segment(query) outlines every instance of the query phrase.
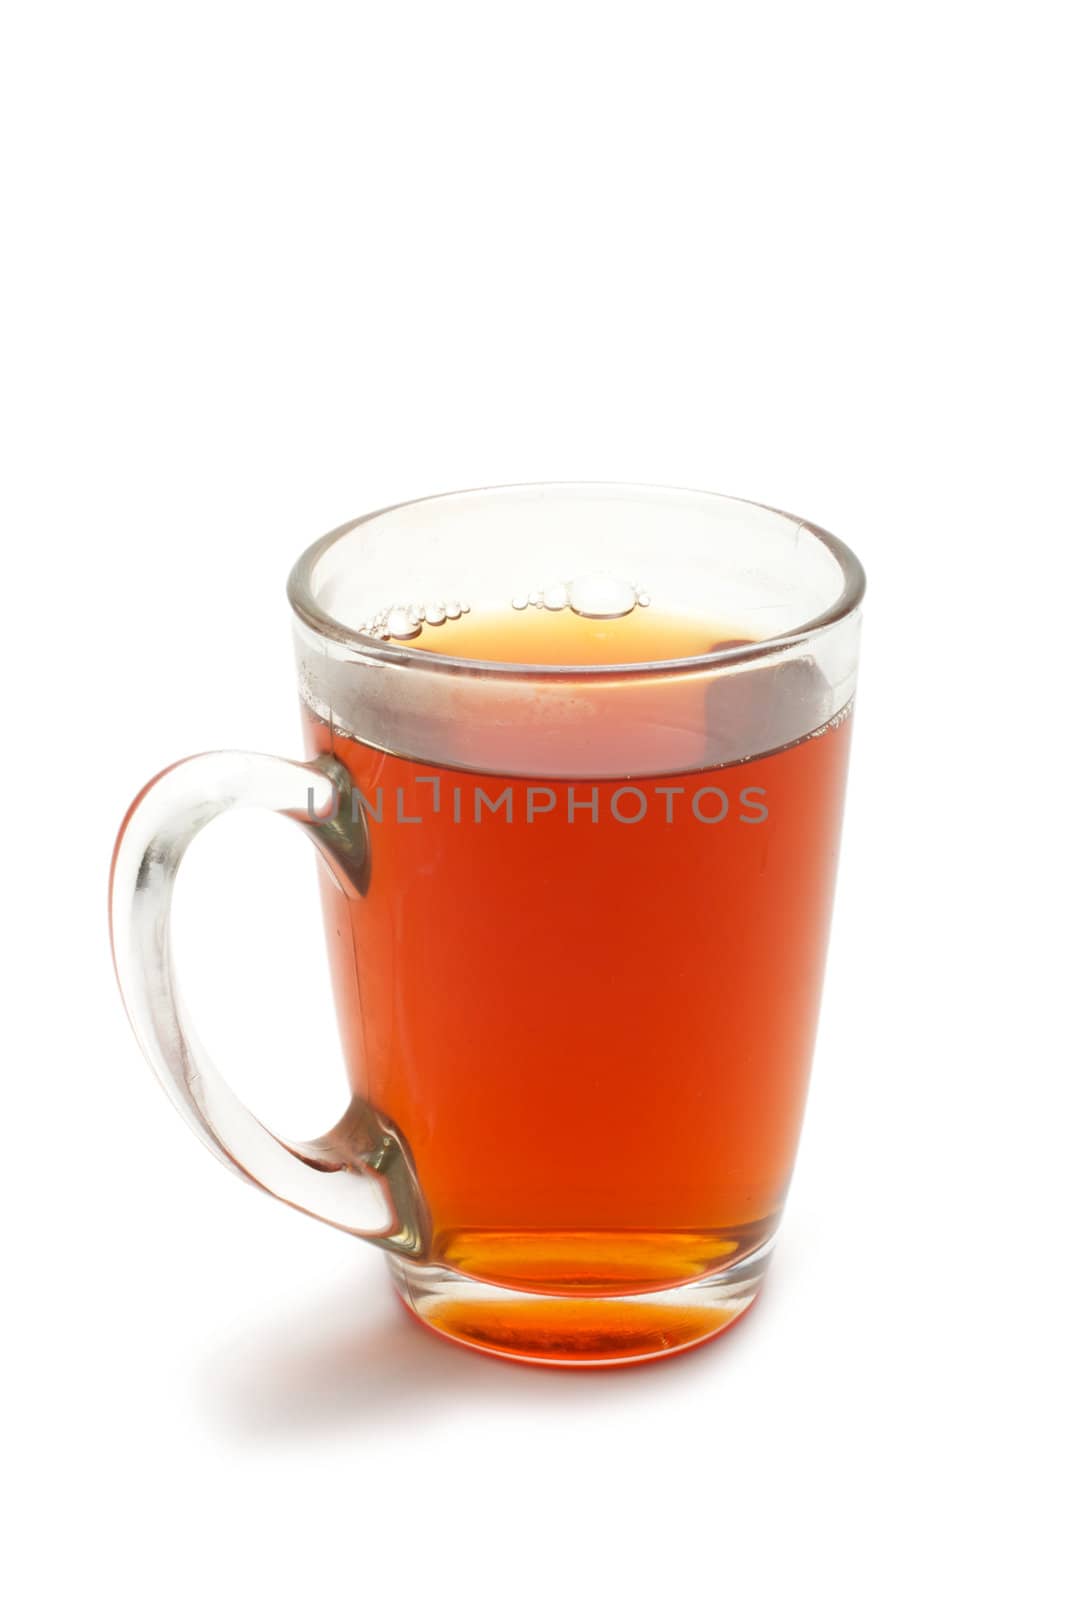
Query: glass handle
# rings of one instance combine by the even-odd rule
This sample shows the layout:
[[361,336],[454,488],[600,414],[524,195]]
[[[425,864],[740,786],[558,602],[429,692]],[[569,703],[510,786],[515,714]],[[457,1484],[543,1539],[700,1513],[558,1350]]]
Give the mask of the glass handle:
[[210,820],[234,808],[256,806],[290,817],[312,838],[333,877],[348,895],[365,889],[368,860],[367,830],[345,769],[330,756],[306,764],[273,756],[239,752],[214,752],[191,757],[159,773],[133,802],[119,833],[112,865],[110,902],[112,943],[117,978],[134,1034],[168,1094],[202,1141],[232,1170],[291,1206],[391,1251],[415,1257],[423,1252],[428,1231],[410,1156],[400,1133],[363,1102],[354,1099],[338,1125],[320,1139],[304,1144],[286,1142],[268,1131],[230,1089],[197,1039],[178,992],[171,954],[171,903],[176,876],[188,844]]

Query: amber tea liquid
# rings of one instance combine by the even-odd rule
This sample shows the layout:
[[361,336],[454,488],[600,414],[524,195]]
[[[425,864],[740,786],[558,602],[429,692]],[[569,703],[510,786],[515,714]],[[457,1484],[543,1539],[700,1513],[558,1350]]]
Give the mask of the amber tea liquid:
[[[347,894],[324,876],[327,937],[351,1089],[404,1131],[430,1215],[433,1259],[486,1284],[573,1299],[574,1340],[610,1353],[614,1317],[629,1351],[634,1347],[633,1316],[609,1304],[593,1330],[582,1324],[581,1298],[637,1295],[718,1273],[771,1238],[785,1197],[806,1094],[829,922],[850,728],[847,713],[799,742],[735,765],[648,777],[533,778],[465,770],[463,727],[455,728],[455,765],[430,765],[364,745],[304,709],[309,749],[341,760],[364,799],[371,867],[365,894]],[[706,652],[736,637],[732,629],[641,608],[607,621],[529,607],[488,618],[467,616],[421,631],[410,647],[484,660],[570,664],[667,660]],[[491,1298],[440,1309],[441,1329],[499,1349]],[[649,1311],[648,1352],[670,1337]],[[511,771],[507,731],[500,729],[501,769]]]

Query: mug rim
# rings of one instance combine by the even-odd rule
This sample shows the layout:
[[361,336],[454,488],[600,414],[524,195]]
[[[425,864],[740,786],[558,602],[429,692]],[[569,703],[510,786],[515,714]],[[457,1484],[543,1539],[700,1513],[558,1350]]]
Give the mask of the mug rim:
[[[748,664],[780,653],[833,628],[858,610],[866,590],[866,573],[857,556],[845,542],[809,520],[762,502],[684,486],[608,480],[550,480],[488,485],[421,496],[380,507],[336,527],[306,548],[293,566],[287,584],[287,598],[296,618],[314,633],[347,647],[354,655],[377,663],[437,672],[458,673],[527,680],[533,677],[639,678],[653,675],[685,673]],[[531,489],[558,490],[650,491],[667,495],[694,495],[722,503],[757,507],[804,529],[829,551],[842,575],[842,590],[833,603],[808,621],[767,638],[699,654],[663,660],[624,663],[564,664],[500,662],[420,650],[396,641],[377,639],[344,623],[319,604],[313,595],[312,580],[316,564],[326,551],[352,531],[393,512],[426,503]]]

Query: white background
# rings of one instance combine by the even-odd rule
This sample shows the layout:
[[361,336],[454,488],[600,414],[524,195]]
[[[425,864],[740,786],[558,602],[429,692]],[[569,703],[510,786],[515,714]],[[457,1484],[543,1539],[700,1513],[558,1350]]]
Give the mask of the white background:
[[[1048,5],[187,4],[25,5],[10,15],[2,57],[5,176],[4,851],[7,1305],[12,1592],[21,1596],[349,1593],[983,1595],[1058,1593],[1052,1517],[1062,1511],[1062,782],[1063,444],[1062,59]],[[110,844],[128,800],[159,766],[200,747],[300,750],[283,581],[298,550],[343,519],[393,500],[474,484],[574,476],[706,486],[788,507],[844,535],[868,565],[870,592],[844,856],[813,1092],[782,1244],[762,1303],[731,1336],[675,1361],[594,1376],[518,1369],[445,1346],[401,1318],[375,1254],[236,1183],[192,1141],[143,1066],[113,990],[103,915]],[[257,1111],[295,1137],[319,1132],[339,1111],[341,1084],[309,852],[282,823],[242,816],[194,846],[179,907],[183,974],[208,1042]]]

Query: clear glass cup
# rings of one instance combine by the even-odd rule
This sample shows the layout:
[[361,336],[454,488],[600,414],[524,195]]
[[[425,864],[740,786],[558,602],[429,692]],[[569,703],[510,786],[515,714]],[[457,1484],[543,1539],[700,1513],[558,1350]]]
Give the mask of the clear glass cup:
[[[697,491],[608,484],[542,484],[449,494],[380,510],[335,530],[301,556],[290,579],[307,760],[231,752],[194,756],[160,773],[134,802],[118,837],[112,874],[112,934],[117,974],[135,1035],[172,1098],[205,1143],[237,1173],[293,1206],[379,1246],[407,1307],[441,1334],[505,1357],[556,1364],[612,1364],[660,1357],[718,1334],[752,1303],[765,1273],[794,1160],[811,1061],[834,879],[857,663],[862,568],[844,544],[806,521],[766,507]],[[336,1007],[352,1098],[336,1127],[304,1145],[276,1137],[234,1096],[196,1039],[175,984],[168,931],[172,886],[186,845],[213,816],[247,804],[289,815],[317,845]]]

